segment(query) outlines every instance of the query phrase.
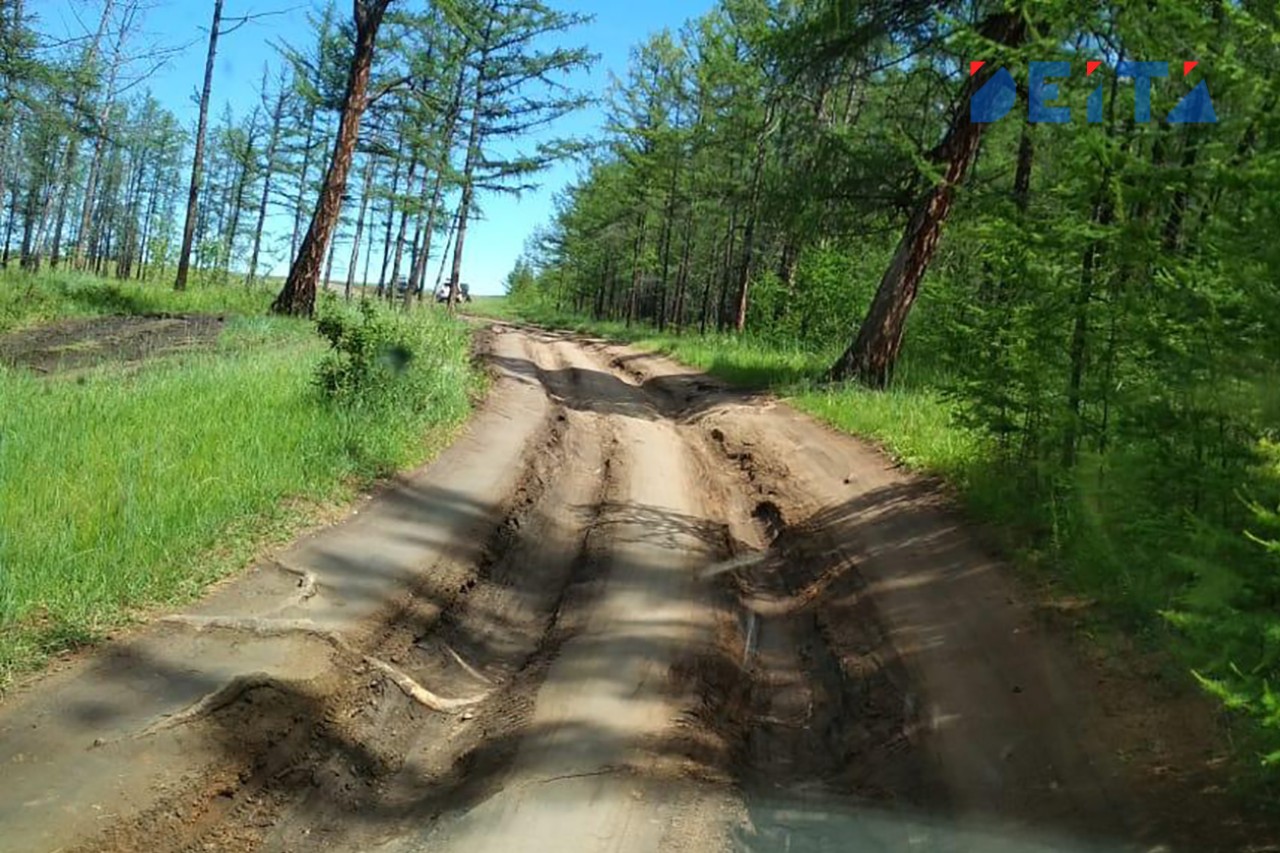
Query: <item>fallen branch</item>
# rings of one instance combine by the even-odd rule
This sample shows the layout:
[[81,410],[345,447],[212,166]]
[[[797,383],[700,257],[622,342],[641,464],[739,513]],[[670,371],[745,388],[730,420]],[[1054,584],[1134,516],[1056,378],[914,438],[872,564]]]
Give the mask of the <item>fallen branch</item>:
[[492,680],[466,662],[448,643],[442,643],[443,648],[456,663],[467,673],[478,680],[488,684],[493,684]]
[[263,671],[237,677],[188,708],[152,724],[134,736],[139,738],[148,736],[207,717],[234,703],[253,690],[277,685],[280,681]]
[[300,602],[306,602],[317,594],[317,583],[314,573],[308,570],[295,567],[276,558],[272,558],[268,561],[278,569],[286,573],[298,577],[299,595]]
[[412,700],[433,711],[448,713],[476,705],[488,697],[488,690],[476,696],[463,699],[450,699],[441,697],[422,686],[407,674],[390,664],[375,657],[364,655],[363,660],[383,673]]
[[450,713],[478,704],[488,698],[489,691],[465,698],[449,698],[440,696],[420,684],[410,676],[390,663],[357,650],[338,634],[318,628],[308,620],[245,619],[220,617],[172,616],[161,620],[173,624],[181,624],[198,630],[227,630],[248,633],[258,636],[281,636],[291,634],[300,634],[323,640],[342,653],[358,658],[383,673],[412,700],[431,710],[443,713]]
[[746,554],[710,565],[701,570],[698,574],[699,580],[708,580],[717,576],[742,569],[756,566],[764,562],[768,557],[769,551],[759,551]]

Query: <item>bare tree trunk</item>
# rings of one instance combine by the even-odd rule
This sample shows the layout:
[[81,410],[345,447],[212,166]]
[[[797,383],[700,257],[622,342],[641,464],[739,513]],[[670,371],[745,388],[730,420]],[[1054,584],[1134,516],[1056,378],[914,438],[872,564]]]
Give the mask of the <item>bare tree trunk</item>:
[[230,223],[225,236],[226,241],[223,262],[223,278],[224,284],[229,273],[236,239],[239,231],[240,219],[245,203],[244,195],[247,188],[252,156],[252,140],[256,132],[257,112],[255,108],[246,137],[239,170],[235,184],[231,202],[232,206]]
[[451,219],[445,247],[438,270],[437,277],[433,290],[433,295],[438,294],[442,285],[450,251],[453,245],[456,234],[458,222],[458,212],[456,211]]
[[157,201],[160,194],[160,188],[159,183],[161,171],[158,167],[154,172],[152,180],[152,185],[148,194],[148,202],[143,221],[143,228],[141,236],[141,254],[137,277],[139,281],[145,280],[147,266],[150,259],[150,244],[152,224],[154,218]]
[[497,9],[497,0],[492,0],[489,7],[490,12],[481,44],[481,49],[477,66],[475,92],[464,168],[462,192],[458,210],[458,224],[450,280],[448,307],[450,315],[455,312],[458,298],[464,249],[474,192],[474,173],[480,154],[479,149],[482,113],[484,104],[487,67],[492,45],[493,12]]
[[[398,283],[409,216],[409,212],[407,207],[401,211],[399,227],[394,245],[393,262],[385,295],[388,301],[393,300]],[[411,197],[414,193],[414,181],[418,163],[416,153],[411,160],[406,179],[406,195]]]
[[443,183],[443,171],[437,170],[432,194],[427,212],[423,240],[420,253],[416,252],[407,288],[403,298],[403,304],[406,309],[410,307],[424,285],[426,271],[430,258],[430,250],[435,223],[436,212],[440,202]]
[[685,309],[686,293],[690,269],[690,262],[692,245],[694,208],[691,198],[686,219],[681,259],[677,276],[675,302],[672,311],[673,319],[677,334],[683,331]]
[[355,0],[356,40],[333,156],[321,192],[317,208],[284,287],[272,306],[273,312],[309,316],[314,310],[316,285],[324,252],[338,221],[342,199],[358,136],[360,120],[367,103],[367,89],[370,76],[377,33],[390,0]]
[[[49,266],[56,269],[60,259],[60,248],[65,221],[81,141],[74,129],[69,133],[67,148],[61,170],[62,188],[59,198]],[[110,18],[115,0],[105,0],[97,32],[85,51],[81,68],[86,72],[91,72]],[[84,111],[86,94],[84,86],[77,84],[72,110],[77,117]],[[128,27],[127,22],[121,25],[121,40]],[[112,69],[113,77],[119,58],[118,53]]]
[[375,162],[374,154],[368,154],[364,170],[362,199],[356,224],[352,250],[344,293],[344,298],[350,300],[360,254],[360,245],[365,225],[365,220],[371,193]]
[[771,130],[774,118],[774,107],[771,102],[766,112],[764,125],[757,141],[757,149],[753,172],[743,244],[743,255],[740,267],[734,321],[735,332],[742,333],[745,329],[748,307],[748,299],[750,280],[753,267],[756,229],[760,191],[767,148],[766,144]]
[[733,271],[733,260],[737,244],[738,210],[736,206],[730,211],[729,228],[726,238],[724,255],[722,261],[720,290],[717,311],[717,331],[722,332],[728,328],[728,297]]
[[394,227],[395,217],[395,201],[399,191],[399,183],[403,160],[404,144],[404,137],[402,132],[399,138],[392,176],[392,181],[387,203],[387,211],[384,226],[384,234],[382,260],[377,290],[378,298],[382,297],[390,264],[392,232]]
[[223,3],[223,0],[214,0],[214,10],[207,53],[204,80],[200,103],[198,122],[186,216],[174,290],[186,290],[190,260],[194,236],[207,126],[207,117]]
[[[0,199],[4,198],[5,191],[7,156],[11,133],[12,112],[5,109],[2,113],[3,119],[0,123]],[[0,38],[7,42],[7,31],[11,23],[9,15],[12,14],[12,22],[15,27],[20,26],[23,19],[23,0],[14,0],[10,5],[11,12],[0,6]],[[12,233],[13,213],[17,195],[14,205],[10,207],[10,212],[3,255],[0,266],[7,267],[9,251],[9,239]],[[6,101],[11,99],[12,93],[6,84],[4,95]]]
[[629,328],[636,319],[638,292],[642,276],[640,260],[644,249],[647,233],[647,217],[644,205],[639,204],[640,211],[638,215],[638,229],[632,252],[632,276],[627,308],[626,324]]
[[297,203],[295,207],[293,229],[290,248],[290,264],[296,257],[304,210],[303,199],[307,191],[307,177],[309,172],[315,127],[316,109],[314,105],[308,105],[307,133],[303,150],[303,161],[299,176],[298,195]]
[[329,289],[332,281],[332,270],[334,263],[337,245],[339,241],[337,238],[341,235],[335,235],[330,238],[328,249],[327,257],[322,280],[322,285],[325,290]]
[[371,221],[368,230],[368,237],[364,257],[364,267],[362,275],[362,281],[367,293],[370,269],[376,234],[376,230]]
[[265,156],[265,171],[263,187],[259,202],[258,214],[246,285],[251,286],[255,280],[270,193],[284,107],[286,90],[282,78],[272,118],[272,127]]
[[[404,304],[407,309],[414,298],[421,298],[426,270],[429,263],[436,214],[440,205],[444,184],[444,175],[449,165],[457,123],[460,116],[462,99],[465,87],[466,64],[461,62],[455,82],[453,95],[442,133],[439,156],[437,160],[434,187],[428,211],[425,240],[421,259],[411,276],[410,287],[406,289]],[[448,247],[444,254],[448,255]]]
[[[970,100],[995,70],[989,66],[966,82],[957,112],[945,137],[928,159],[944,168],[942,179],[925,193],[912,215],[855,340],[831,368],[830,378],[841,380],[855,377],[871,387],[884,388],[889,381],[900,352],[906,321],[917,295],[919,285],[937,248],[942,228],[950,213],[956,187],[962,183],[978,152],[985,125],[969,121]],[[989,18],[982,26],[982,35],[1004,45],[1018,45],[1026,36],[1025,22],[1020,13],[1000,13]]]
[[92,230],[95,198],[103,160],[105,156],[108,134],[106,129],[114,103],[115,89],[126,29],[123,25],[118,36],[108,79],[107,94],[98,113],[96,128],[97,133],[87,179],[74,257],[74,266],[82,271],[85,267],[86,257],[89,244],[89,236]]

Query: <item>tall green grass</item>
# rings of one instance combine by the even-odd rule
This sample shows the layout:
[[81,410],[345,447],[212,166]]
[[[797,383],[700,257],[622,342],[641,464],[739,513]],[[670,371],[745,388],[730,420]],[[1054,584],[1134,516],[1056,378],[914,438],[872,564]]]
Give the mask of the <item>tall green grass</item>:
[[68,317],[160,313],[221,313],[264,314],[275,294],[274,290],[262,288],[248,289],[242,286],[218,286],[193,282],[187,290],[178,293],[167,285],[112,281],[74,272],[43,273],[36,276],[11,269],[0,271],[0,333]]
[[[317,369],[328,349],[310,322],[255,316],[231,320],[216,350],[154,360],[128,369],[104,366],[69,377],[39,378],[19,369],[0,368],[0,683],[52,653],[95,638],[150,605],[191,599],[213,580],[238,567],[266,541],[283,539],[377,477],[422,461],[445,444],[466,415],[479,378],[470,370],[468,332],[438,311],[385,317],[384,321],[415,356],[399,378],[386,380],[412,390],[364,397],[357,406],[325,399],[316,386]],[[131,305],[172,305],[171,297],[142,290],[128,292]],[[54,303],[83,284],[52,288]],[[207,305],[218,300],[205,294],[184,305]]]

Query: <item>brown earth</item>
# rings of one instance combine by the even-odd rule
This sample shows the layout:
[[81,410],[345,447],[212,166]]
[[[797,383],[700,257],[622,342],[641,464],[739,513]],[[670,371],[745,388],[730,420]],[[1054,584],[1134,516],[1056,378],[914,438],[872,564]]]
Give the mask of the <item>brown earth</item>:
[[225,323],[225,317],[213,315],[150,315],[146,316],[113,316],[71,319],[0,336],[0,363],[26,367],[40,373],[50,373],[84,368],[107,362],[135,362],[166,355],[213,348]]
[[0,705],[0,846],[5,850],[960,850],[1275,850],[1276,829],[1229,792],[1231,771],[1211,707],[1192,692],[1153,682],[1142,669],[1092,653],[974,537],[934,485],[902,472],[876,452],[765,397],[742,395],[670,362],[591,339],[499,324],[482,338],[495,377],[494,390],[461,439],[431,466],[402,480],[351,515],[219,590],[203,603],[27,687]]

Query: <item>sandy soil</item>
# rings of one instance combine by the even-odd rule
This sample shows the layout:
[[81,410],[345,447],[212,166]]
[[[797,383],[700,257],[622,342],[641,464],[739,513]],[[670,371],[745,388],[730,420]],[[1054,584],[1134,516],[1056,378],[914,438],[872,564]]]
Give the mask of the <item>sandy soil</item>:
[[965,851],[1268,850],[1276,830],[1235,799],[1211,706],[1193,694],[1157,683],[1130,661],[1107,660],[1080,644],[1044,602],[983,547],[934,486],[897,469],[873,450],[766,398],[738,394],[670,362],[590,339],[498,324],[484,338],[495,389],[460,440],[432,465],[394,484],[344,521],[300,542],[203,601],[26,687],[0,705],[0,848],[7,850],[753,850]]

